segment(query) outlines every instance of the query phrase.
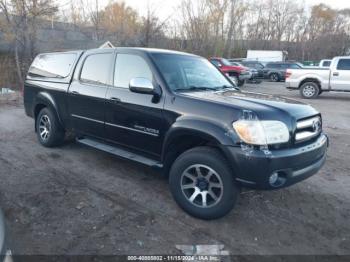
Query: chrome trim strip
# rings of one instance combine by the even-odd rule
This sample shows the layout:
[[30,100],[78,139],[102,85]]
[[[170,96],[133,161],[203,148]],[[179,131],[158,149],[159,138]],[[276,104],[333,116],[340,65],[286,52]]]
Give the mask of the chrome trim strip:
[[97,120],[81,116],[73,114],[71,114],[71,116],[77,118],[90,121],[95,122],[100,124],[104,124],[104,122],[102,121]]
[[155,134],[147,132],[140,130],[127,127],[113,124],[111,123],[106,123],[106,125],[119,128],[128,130],[141,133],[156,137],[160,136],[158,135],[160,134]]
[[301,132],[296,134],[295,137],[296,141],[298,141],[298,142],[312,138],[320,134],[320,132],[314,132],[304,131],[306,132]]
[[236,178],[236,181],[249,184],[255,185],[257,183],[255,182],[254,182],[242,179],[238,178]]
[[297,129],[301,129],[309,127],[311,127],[316,119],[316,121],[321,121],[320,117],[318,116],[316,117],[314,117],[306,120],[298,121],[297,124]]

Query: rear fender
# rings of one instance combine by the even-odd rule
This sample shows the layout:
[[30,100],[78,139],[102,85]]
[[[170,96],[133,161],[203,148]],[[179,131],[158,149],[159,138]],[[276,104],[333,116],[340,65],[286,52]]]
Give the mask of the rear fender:
[[[59,114],[59,109],[55,100],[52,95],[51,96],[48,92],[42,91],[38,93],[35,99],[33,111],[33,115],[35,115],[35,110],[37,106],[41,104],[53,110],[53,111],[56,115],[62,127],[64,126],[63,123],[63,122]],[[35,120],[36,122],[36,119]]]

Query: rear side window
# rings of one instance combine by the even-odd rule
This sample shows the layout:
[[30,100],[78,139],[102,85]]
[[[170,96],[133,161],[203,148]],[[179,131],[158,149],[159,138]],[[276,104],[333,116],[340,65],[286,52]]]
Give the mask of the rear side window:
[[339,70],[350,70],[350,59],[340,59],[338,63],[337,68]]
[[324,61],[322,66],[325,67],[330,67],[331,63],[331,61]]
[[129,82],[134,78],[146,78],[153,82],[153,75],[151,69],[143,58],[137,55],[127,54],[118,54],[117,57],[114,76],[114,86],[124,88],[129,88]]
[[280,65],[278,64],[269,64],[268,63],[267,68],[277,69],[280,68]]
[[33,62],[29,70],[28,74],[30,77],[51,78],[64,78],[68,77],[71,71],[77,57],[77,54],[71,53],[59,53],[55,54],[42,54],[37,56]]
[[81,74],[80,77],[80,81],[86,83],[100,85],[107,85],[109,81],[109,77],[110,73],[112,58],[112,53],[100,53],[102,54],[97,54],[89,55],[86,59],[82,68]]

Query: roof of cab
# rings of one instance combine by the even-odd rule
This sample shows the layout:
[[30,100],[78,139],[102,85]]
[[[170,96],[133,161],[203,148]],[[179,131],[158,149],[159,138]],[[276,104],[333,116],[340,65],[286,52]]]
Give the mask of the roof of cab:
[[[174,54],[192,56],[197,56],[197,55],[184,52],[177,51],[173,50],[161,49],[151,48],[133,47],[117,47],[115,48],[111,48],[113,49],[123,51],[129,51],[127,50],[134,51],[138,51],[146,53],[150,53],[165,54]],[[100,50],[102,49],[92,49],[90,50],[86,50],[89,51]]]

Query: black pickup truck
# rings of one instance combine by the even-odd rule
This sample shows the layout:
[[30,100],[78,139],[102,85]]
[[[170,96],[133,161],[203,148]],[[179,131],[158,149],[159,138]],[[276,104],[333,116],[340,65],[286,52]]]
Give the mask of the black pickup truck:
[[206,59],[186,53],[154,49],[130,48],[118,48],[43,54],[37,56],[30,68],[25,82],[24,101],[26,114],[35,119],[35,129],[39,141],[43,146],[50,147],[61,145],[67,131],[73,132],[78,142],[145,165],[161,169],[169,178],[170,189],[177,203],[191,215],[204,219],[214,219],[225,215],[234,207],[241,185],[259,189],[277,189],[292,185],[313,175],[321,168],[325,161],[328,139],[322,130],[322,119],[320,113],[310,106],[289,99],[240,91],[231,81]]

